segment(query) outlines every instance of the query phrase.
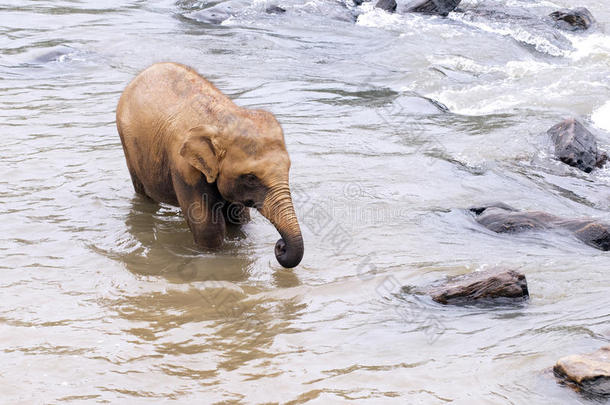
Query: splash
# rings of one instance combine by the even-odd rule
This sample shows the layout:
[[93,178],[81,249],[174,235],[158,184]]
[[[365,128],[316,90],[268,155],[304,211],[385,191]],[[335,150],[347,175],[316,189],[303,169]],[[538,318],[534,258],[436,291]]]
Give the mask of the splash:
[[594,125],[599,128],[610,132],[610,100],[603,105],[594,111],[591,116],[591,119]]

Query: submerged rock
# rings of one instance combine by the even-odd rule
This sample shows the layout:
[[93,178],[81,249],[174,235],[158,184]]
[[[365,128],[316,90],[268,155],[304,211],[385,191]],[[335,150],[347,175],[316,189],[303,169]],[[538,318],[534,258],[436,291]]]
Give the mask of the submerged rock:
[[525,275],[519,272],[512,270],[503,271],[499,270],[484,271],[476,272],[453,278],[443,285],[431,288],[426,292],[431,296],[434,301],[444,304],[464,304],[473,303],[482,300],[488,301],[502,298],[520,301],[528,298],[529,294]]
[[595,352],[581,355],[573,355],[562,358],[557,362],[553,369],[556,376],[573,388],[581,392],[597,396],[610,397],[610,346],[607,346]]
[[298,16],[308,15],[323,16],[327,19],[350,22],[354,22],[357,18],[356,11],[346,5],[344,1],[338,0],[315,2],[307,2],[294,8],[290,2],[279,5],[275,1],[265,5],[253,4],[251,0],[223,0],[225,1],[196,2],[192,4],[183,1],[179,3],[183,11],[179,14],[184,18],[211,25],[221,25],[229,21],[241,23],[246,23],[262,15],[280,15],[289,13]]
[[229,1],[224,3],[220,3],[202,10],[194,12],[189,14],[187,17],[203,23],[217,25],[228,19],[233,16],[235,12],[234,10],[238,10],[236,7],[235,9]]
[[274,5],[267,7],[265,11],[268,14],[282,14],[286,12],[286,8],[285,10],[284,8]]
[[375,6],[375,7],[380,8],[388,12],[392,13],[396,11],[397,5],[397,4],[395,0],[378,0]]
[[578,8],[559,10],[550,14],[550,16],[555,22],[556,27],[562,29],[572,31],[579,31],[586,30],[591,27],[595,21],[594,17],[588,9],[583,7]]
[[472,212],[479,212],[477,218],[477,222],[493,232],[500,233],[516,233],[531,230],[540,230],[552,228],[552,222],[556,217],[546,213],[537,211],[521,212],[514,210],[507,210],[503,207],[488,207],[486,208],[479,208],[471,209]]
[[605,251],[610,250],[610,225],[590,219],[584,219],[568,220],[544,212],[536,211],[518,211],[504,204],[495,204],[490,206],[469,208],[476,216],[476,221],[483,226],[492,231],[498,233],[516,233],[531,230],[562,229],[572,232],[574,236],[586,244],[597,249]]
[[488,27],[504,36],[510,37],[522,46],[531,51],[556,56],[563,56],[574,50],[572,42],[553,26],[554,22],[549,18],[543,18],[539,15],[526,8],[507,5],[497,6],[484,1],[476,4],[470,4],[462,9],[454,10],[459,13],[459,19],[467,24],[474,24],[476,28]]
[[412,12],[444,16],[445,17],[458,6],[461,0],[418,0],[407,7],[406,12]]
[[43,64],[53,62],[61,62],[63,61],[76,51],[75,49],[64,45],[55,47],[51,50],[39,55],[33,59],[32,63],[39,64]]
[[497,202],[478,207],[471,207],[469,210],[477,215],[481,214],[485,211],[490,208],[497,208],[502,209],[508,211],[517,211],[516,209],[512,207],[507,204],[500,202]]
[[567,164],[589,173],[595,168],[602,168],[608,158],[606,154],[598,150],[597,141],[594,135],[583,126],[580,122],[572,118],[565,120],[549,129],[547,132],[555,144],[555,153],[558,159]]

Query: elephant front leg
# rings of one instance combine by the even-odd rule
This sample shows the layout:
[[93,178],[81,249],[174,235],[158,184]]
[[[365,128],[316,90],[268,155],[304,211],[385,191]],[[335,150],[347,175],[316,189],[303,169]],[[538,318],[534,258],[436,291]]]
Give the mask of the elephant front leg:
[[226,229],[226,224],[223,212],[225,201],[220,195],[215,185],[207,183],[203,176],[195,186],[188,185],[179,175],[172,175],[176,195],[184,217],[193,235],[195,243],[200,247],[205,248],[217,248],[222,245],[225,237]]

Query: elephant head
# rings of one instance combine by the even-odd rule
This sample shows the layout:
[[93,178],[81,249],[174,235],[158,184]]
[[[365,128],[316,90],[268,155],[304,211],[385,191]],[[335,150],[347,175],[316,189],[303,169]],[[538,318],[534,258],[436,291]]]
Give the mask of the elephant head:
[[282,128],[273,115],[265,111],[247,110],[244,117],[230,120],[223,125],[213,126],[200,126],[191,130],[180,150],[180,154],[193,166],[204,174],[208,183],[216,183],[219,191],[223,198],[232,203],[240,203],[247,207],[254,207],[273,224],[281,236],[275,247],[275,256],[281,265],[288,268],[296,267],[301,261],[304,251],[303,240],[291,197],[289,185],[289,175],[290,161],[286,148]]

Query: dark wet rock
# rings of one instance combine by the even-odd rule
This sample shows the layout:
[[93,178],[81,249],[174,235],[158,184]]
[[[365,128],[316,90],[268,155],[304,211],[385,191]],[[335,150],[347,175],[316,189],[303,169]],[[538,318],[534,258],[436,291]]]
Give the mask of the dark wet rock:
[[606,251],[610,251],[610,225],[590,220],[561,220],[557,222],[557,226],[561,228],[570,230],[580,240],[590,246],[600,250]]
[[590,219],[582,219],[568,220],[544,212],[536,211],[518,211],[504,204],[499,204],[486,207],[476,207],[469,210],[476,215],[476,221],[483,226],[492,231],[498,233],[515,233],[533,230],[537,230],[560,229],[569,231],[577,238],[586,244],[597,249],[605,251],[610,250],[610,225],[605,223]]
[[412,4],[407,7],[406,11],[426,14],[435,15],[446,16],[458,6],[461,0],[417,0]]
[[502,208],[492,207],[486,209],[477,216],[477,222],[491,231],[498,233],[516,233],[531,230],[542,230],[551,228],[552,222],[556,217],[543,212],[533,211],[529,212],[509,211]]
[[610,346],[606,346],[596,352],[579,355],[571,355],[560,359],[553,368],[555,374],[560,380],[579,392],[595,396],[605,397],[606,398],[610,397]]
[[397,4],[395,0],[378,0],[375,6],[376,7],[384,10],[391,13],[395,12],[397,7]]
[[529,297],[528,287],[525,275],[519,272],[512,270],[489,270],[485,271],[476,272],[452,278],[442,285],[434,287],[430,287],[426,292],[431,296],[433,300],[442,304],[467,304],[482,301],[488,302],[494,300],[503,299],[499,301],[506,302],[507,300],[518,301],[523,301]]
[[268,14],[282,14],[286,12],[286,8],[285,10],[284,8],[274,5],[273,6],[267,7],[265,11]]
[[589,173],[595,168],[602,168],[607,159],[607,155],[598,150],[597,141],[594,135],[589,131],[577,120],[572,118],[565,120],[549,129],[547,132],[555,144],[555,153],[558,159],[567,164]]
[[556,27],[564,30],[575,31],[581,31],[586,30],[594,24],[595,20],[590,11],[587,8],[581,7],[579,8],[559,10],[550,14],[550,16],[555,22]]

